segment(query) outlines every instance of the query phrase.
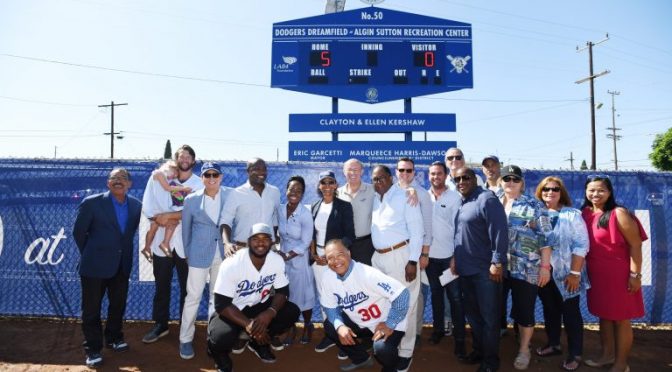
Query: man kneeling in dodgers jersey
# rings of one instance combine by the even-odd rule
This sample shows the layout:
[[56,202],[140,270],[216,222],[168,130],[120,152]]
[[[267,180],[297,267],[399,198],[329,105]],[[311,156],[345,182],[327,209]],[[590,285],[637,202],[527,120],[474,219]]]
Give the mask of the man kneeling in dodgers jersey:
[[406,329],[407,315],[409,304],[409,292],[403,284],[372,267],[352,260],[350,252],[339,239],[333,239],[326,244],[325,250],[329,271],[325,272],[321,283],[322,293],[321,303],[325,310],[327,317],[324,327],[328,337],[337,343],[353,363],[339,367],[343,371],[349,371],[361,368],[373,367],[373,361],[367,351],[367,347],[361,342],[361,338],[372,337],[374,355],[383,367],[382,371],[397,371],[398,347]]
[[[288,279],[285,275],[285,263],[281,256],[270,251],[273,233],[271,227],[263,223],[253,224],[247,244],[248,248],[238,250],[235,255],[226,259],[221,265],[215,286],[215,306],[216,314],[210,320],[208,327],[208,348],[215,361],[218,371],[232,371],[232,362],[229,354],[242,329],[248,334],[250,339],[248,348],[265,363],[274,363],[276,359],[270,349],[271,338],[289,329],[297,320],[300,312],[298,307],[287,300],[289,293]],[[271,289],[275,289],[275,294],[271,295]]]

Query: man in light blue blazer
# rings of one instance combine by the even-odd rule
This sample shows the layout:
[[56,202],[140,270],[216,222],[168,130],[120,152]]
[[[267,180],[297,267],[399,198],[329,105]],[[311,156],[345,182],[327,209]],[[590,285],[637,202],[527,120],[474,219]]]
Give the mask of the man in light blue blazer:
[[210,277],[208,314],[212,314],[214,310],[214,302],[213,291],[218,272],[224,256],[224,249],[218,223],[219,217],[227,197],[231,189],[221,185],[223,177],[221,168],[217,163],[204,162],[201,169],[201,179],[205,187],[191,194],[185,199],[182,214],[182,237],[185,255],[188,264],[187,291],[181,322],[180,333],[180,356],[184,359],[194,358],[193,341],[195,330],[195,323],[202,294],[208,278]]

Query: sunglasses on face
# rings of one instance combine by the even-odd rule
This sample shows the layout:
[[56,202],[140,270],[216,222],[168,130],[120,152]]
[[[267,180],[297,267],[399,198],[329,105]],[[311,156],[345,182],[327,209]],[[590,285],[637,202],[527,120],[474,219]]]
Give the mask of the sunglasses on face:
[[505,182],[510,182],[519,183],[521,182],[521,178],[513,176],[506,176],[501,179]]
[[373,183],[380,183],[386,180],[388,178],[384,177],[373,177],[372,179]]
[[453,178],[453,179],[456,184],[464,181],[465,182],[471,180],[471,176],[467,175],[462,175],[464,176],[458,176]]
[[556,193],[561,191],[561,188],[559,187],[542,187],[542,192],[550,192],[548,191],[556,192]]
[[335,181],[331,180],[324,180],[319,182],[321,183],[319,184],[324,185],[335,185],[336,183]]
[[219,178],[220,174],[218,173],[210,172],[208,173],[204,173],[203,176],[205,178]]
[[454,156],[446,156],[446,160],[451,161],[455,160],[459,161],[463,159],[463,156],[461,155],[456,155]]
[[413,173],[414,171],[414,169],[410,169],[398,168],[400,169],[396,169],[401,173]]

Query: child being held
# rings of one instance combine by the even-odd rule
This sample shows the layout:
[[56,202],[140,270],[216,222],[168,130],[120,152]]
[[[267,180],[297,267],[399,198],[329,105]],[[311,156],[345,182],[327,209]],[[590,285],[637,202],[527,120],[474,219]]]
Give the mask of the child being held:
[[[191,188],[180,185],[177,180],[178,174],[178,170],[176,162],[172,160],[167,160],[159,169],[152,171],[152,180],[160,186],[161,190],[155,187],[155,198],[158,208],[155,212],[157,214],[182,210],[185,197],[191,192]],[[146,234],[145,247],[141,252],[151,263],[152,259],[151,246],[159,226],[154,220],[154,215],[150,216],[146,216],[150,219],[150,227]],[[172,221],[165,226],[165,231],[163,239],[159,247],[167,257],[172,257],[172,251],[170,247],[170,241],[179,222],[180,221]]]

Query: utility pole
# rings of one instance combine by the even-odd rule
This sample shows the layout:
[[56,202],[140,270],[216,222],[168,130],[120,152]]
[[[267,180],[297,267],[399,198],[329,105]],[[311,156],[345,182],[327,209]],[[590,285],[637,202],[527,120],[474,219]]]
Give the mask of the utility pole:
[[567,160],[566,158],[565,161],[570,161],[570,170],[574,170],[573,162],[574,160],[573,156],[573,152],[570,152],[570,156]]
[[612,95],[612,127],[608,127],[607,130],[611,130],[612,132],[611,134],[607,134],[607,138],[613,139],[613,150],[614,162],[615,170],[618,171],[617,151],[617,147],[616,142],[623,136],[616,135],[616,131],[622,128],[616,128],[615,121],[615,112],[616,112],[614,100],[614,95],[620,95],[620,91],[609,91],[608,89],[607,93]]
[[580,49],[576,46],[576,51],[579,52],[588,48],[589,54],[589,76],[575,82],[577,85],[586,81],[590,81],[590,96],[591,118],[591,163],[590,170],[596,170],[596,144],[595,121],[595,111],[594,88],[594,79],[607,74],[611,72],[607,69],[600,73],[596,74],[593,73],[593,65],[592,46],[600,44],[610,39],[607,33],[604,39],[595,43],[589,41],[586,43],[586,47]]
[[114,157],[114,139],[115,135],[120,134],[120,132],[115,132],[114,129],[114,110],[115,106],[119,106],[128,105],[127,103],[119,103],[115,104],[112,100],[110,105],[98,105],[98,107],[110,107],[111,109],[111,128],[110,132],[102,133],[105,135],[110,135],[110,158],[113,159]]

